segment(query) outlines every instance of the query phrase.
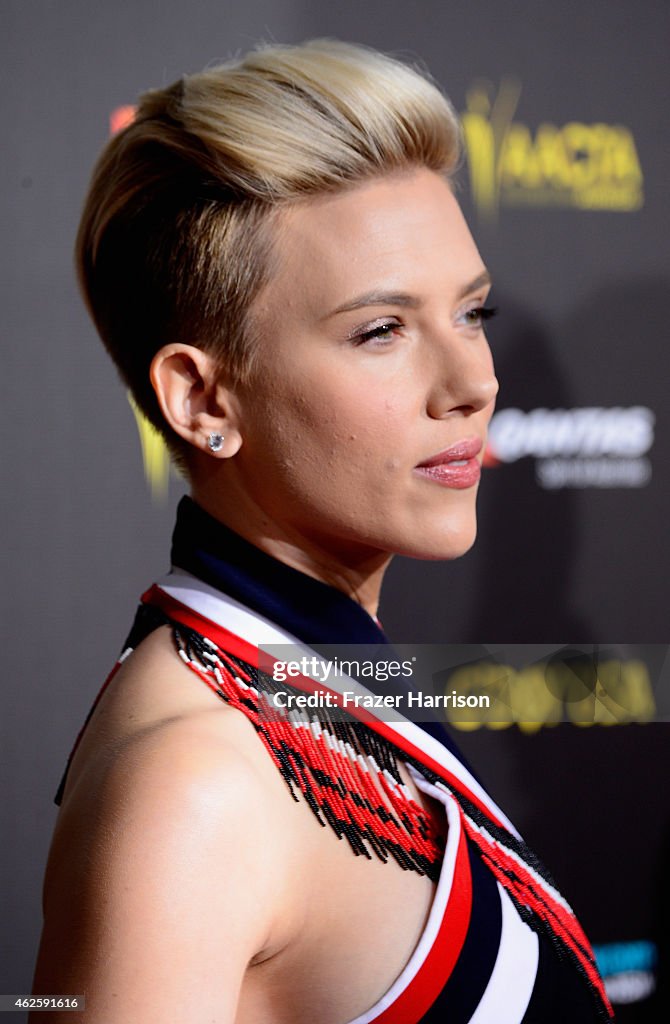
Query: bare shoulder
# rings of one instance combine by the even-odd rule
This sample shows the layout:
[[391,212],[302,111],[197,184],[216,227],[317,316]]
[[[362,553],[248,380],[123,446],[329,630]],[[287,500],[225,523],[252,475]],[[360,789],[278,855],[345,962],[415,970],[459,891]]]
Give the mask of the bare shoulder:
[[256,957],[270,956],[291,939],[294,898],[290,869],[299,846],[286,807],[292,800],[248,720],[224,705],[165,647],[166,636],[138,649],[87,730],[74,777],[68,788],[54,836],[44,890],[45,924],[36,977],[36,991],[86,991],[88,1021],[191,1020],[233,1021],[237,994],[247,966]]
[[231,710],[177,655],[170,630],[162,627],[150,635],[125,659],[105,690],[86,728],[71,767],[65,792],[65,805],[78,799],[80,790],[99,784],[101,776],[113,769],[117,773],[140,767],[144,768],[141,778],[163,759],[177,758],[184,779],[209,757],[227,757],[233,763],[226,765],[229,772],[239,756],[245,757],[261,771],[265,759],[252,726],[243,716]]

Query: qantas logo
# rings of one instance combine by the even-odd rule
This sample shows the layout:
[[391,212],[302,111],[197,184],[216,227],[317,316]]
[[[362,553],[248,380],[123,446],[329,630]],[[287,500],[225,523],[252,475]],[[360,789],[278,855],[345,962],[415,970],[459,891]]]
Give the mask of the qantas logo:
[[648,452],[653,445],[655,416],[651,410],[643,406],[606,408],[592,407],[554,410],[539,408],[527,412],[514,408],[501,410],[494,415],[490,425],[486,465],[496,465],[502,462],[513,462],[526,455],[540,458],[557,457],[593,457],[597,456],[638,457]]
[[632,407],[552,409],[540,408],[528,411],[512,408],[500,410],[492,418],[484,461],[484,466],[493,467],[515,462],[524,457],[533,457],[536,461],[536,480],[543,489],[553,490],[565,487],[636,488],[645,486],[651,481],[651,463],[647,455],[653,447],[655,416],[652,410],[643,406]]

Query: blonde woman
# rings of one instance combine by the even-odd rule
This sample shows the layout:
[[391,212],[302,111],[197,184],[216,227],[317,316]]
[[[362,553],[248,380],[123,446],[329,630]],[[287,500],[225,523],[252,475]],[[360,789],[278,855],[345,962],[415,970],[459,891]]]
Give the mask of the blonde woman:
[[[355,711],[289,715],[280,709],[317,686],[304,676],[280,683],[259,669],[259,645],[288,643],[313,652],[328,643],[386,644],[376,613],[383,575],[394,553],[425,559],[456,559],[473,544],[480,465],[497,386],[484,329],[489,276],[449,184],[459,153],[459,128],[449,103],[423,74],[368,49],[323,40],[294,47],[268,47],[143,97],[135,122],[111,141],[96,168],[79,230],[78,259],[83,291],[100,334],[141,409],[163,433],[190,482],[191,496],[179,506],[170,573],[147,591],[119,664],[103,689],[68,766],[45,885],[45,921],[35,991],[84,993],[89,1024],[172,1022],[235,1024],[505,1024],[608,1020],[611,1014],[588,942],[546,873],[449,744],[409,722],[389,723]],[[331,708],[343,698],[333,682]]]

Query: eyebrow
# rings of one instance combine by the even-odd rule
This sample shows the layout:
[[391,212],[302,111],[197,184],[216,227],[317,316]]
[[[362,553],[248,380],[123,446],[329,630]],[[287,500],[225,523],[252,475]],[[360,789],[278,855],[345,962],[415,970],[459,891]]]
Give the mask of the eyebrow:
[[[378,291],[374,290],[363,294],[343,304],[328,314],[326,318],[365,307],[379,305],[391,305],[415,309],[422,305],[418,298],[407,293]],[[486,269],[458,291],[457,300],[464,298],[472,292],[484,286],[491,284],[491,275]]]
[[458,294],[458,298],[460,299],[464,298],[472,292],[477,290],[482,287],[492,285],[492,280],[490,272],[485,268],[480,274],[462,288],[461,289]]

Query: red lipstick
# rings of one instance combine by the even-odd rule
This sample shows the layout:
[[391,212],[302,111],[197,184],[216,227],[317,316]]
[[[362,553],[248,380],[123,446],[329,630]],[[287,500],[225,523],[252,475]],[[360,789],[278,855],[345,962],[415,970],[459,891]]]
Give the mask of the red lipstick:
[[473,486],[478,483],[481,473],[480,463],[477,458],[484,444],[480,438],[473,437],[459,441],[436,455],[431,457],[415,467],[415,472],[443,486],[454,489],[465,489]]

